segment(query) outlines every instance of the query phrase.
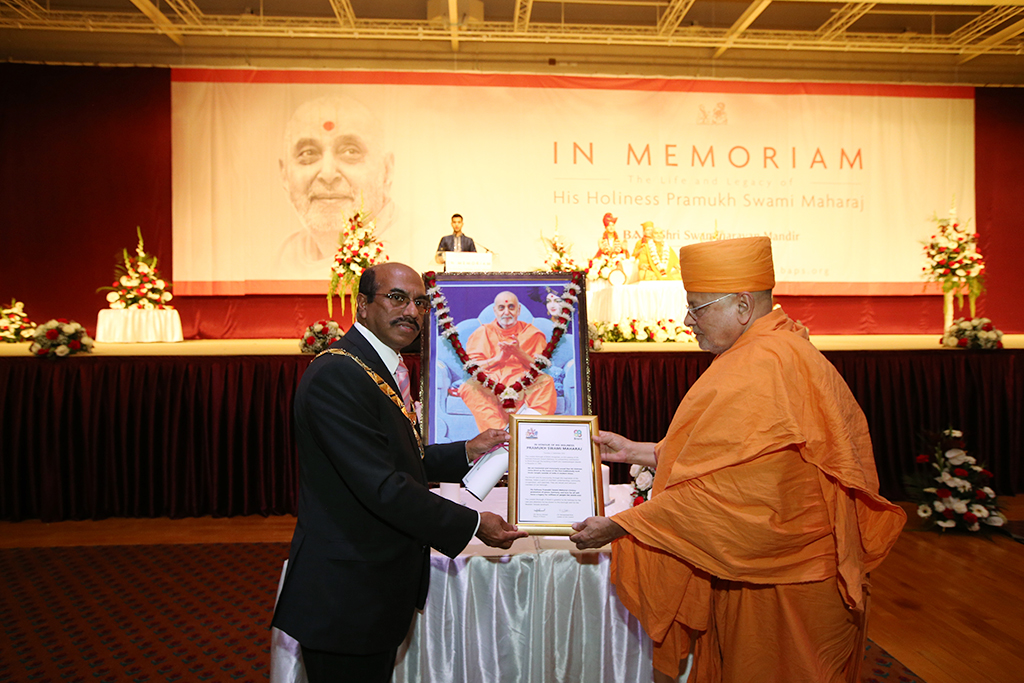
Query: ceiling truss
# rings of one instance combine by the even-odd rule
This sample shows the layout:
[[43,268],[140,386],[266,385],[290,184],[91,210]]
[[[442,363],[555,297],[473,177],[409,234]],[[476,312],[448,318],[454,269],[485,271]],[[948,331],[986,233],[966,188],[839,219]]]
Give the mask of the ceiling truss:
[[[1013,21],[1024,12],[1024,0],[947,0],[936,3],[923,0],[837,3],[816,3],[829,8],[829,18],[811,27],[796,29],[759,26],[759,19],[772,7],[812,4],[810,0],[753,0],[730,26],[708,27],[687,19],[700,0],[564,0],[565,4],[645,8],[652,17],[648,24],[634,22],[580,23],[537,21],[538,8],[555,0],[515,0],[509,20],[458,22],[457,0],[448,0],[447,17],[439,21],[359,17],[351,0],[322,0],[334,16],[288,16],[247,13],[232,15],[204,12],[197,0],[130,0],[138,12],[70,10],[77,2],[43,3],[36,0],[0,0],[0,29],[128,34],[161,34],[181,47],[194,38],[212,37],[225,38],[340,39],[447,42],[454,53],[465,43],[597,45],[708,49],[716,59],[729,49],[936,55],[953,55],[962,63],[984,54],[1024,56],[1024,20]],[[958,10],[964,17],[960,27],[945,33],[898,32],[857,28],[874,11],[892,13],[894,7],[919,8],[919,12]]]

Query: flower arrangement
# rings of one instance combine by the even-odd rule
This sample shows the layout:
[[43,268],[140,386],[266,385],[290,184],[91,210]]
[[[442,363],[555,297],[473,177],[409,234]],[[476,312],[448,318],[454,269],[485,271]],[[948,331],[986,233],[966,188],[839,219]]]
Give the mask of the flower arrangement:
[[587,272],[588,278],[593,281],[609,281],[611,276],[615,271],[624,269],[624,260],[620,254],[608,254],[600,253],[588,261]]
[[542,234],[541,238],[545,245],[547,252],[543,266],[540,270],[543,272],[565,272],[582,271],[583,269],[575,263],[570,254],[571,249],[571,245],[564,242],[558,234],[556,229],[555,235],[550,238],[545,238]]
[[1003,348],[1002,338],[1004,333],[994,327],[990,319],[986,318],[976,318],[969,321],[959,317],[946,331],[940,341],[943,346],[955,348],[988,350]]
[[974,532],[986,527],[1002,527],[1007,521],[999,509],[996,494],[988,484],[993,474],[964,450],[966,446],[961,430],[949,428],[930,440],[932,452],[916,455],[917,471],[905,479],[906,488],[914,501],[918,503],[917,514],[930,526],[937,526],[943,530],[956,528]]
[[44,324],[37,327],[29,352],[40,357],[63,357],[80,352],[92,352],[94,341],[88,335],[86,331],[79,323],[62,318],[51,320]]
[[364,210],[361,209],[350,217],[348,223],[339,236],[339,247],[336,252],[334,262],[331,267],[331,277],[327,296],[329,316],[333,314],[333,296],[338,295],[341,301],[341,313],[345,311],[345,292],[349,292],[354,302],[357,294],[361,275],[370,266],[385,262],[389,259],[383,252],[383,244],[375,236],[375,223]]
[[300,349],[302,353],[318,354],[342,337],[342,329],[336,321],[328,319],[318,321],[307,327],[300,339]]
[[591,347],[598,351],[605,342],[694,342],[695,338],[691,330],[682,323],[671,319],[652,321],[631,319],[614,323],[606,322],[597,322],[588,324],[588,330]]
[[984,290],[983,272],[985,267],[983,258],[978,251],[976,232],[968,229],[969,221],[963,224],[958,220],[955,205],[950,210],[948,218],[931,217],[938,226],[938,231],[923,245],[927,263],[922,269],[922,276],[928,281],[941,283],[944,295],[947,320],[952,318],[952,296],[956,296],[958,305],[962,307],[964,293],[968,295],[970,313],[973,318],[976,313],[976,300]]
[[531,386],[545,369],[551,365],[551,357],[566,331],[578,301],[578,295],[583,289],[583,273],[576,272],[559,297],[562,303],[561,313],[554,318],[552,335],[542,353],[534,357],[531,369],[510,386],[498,381],[480,368],[478,363],[469,356],[461,342],[446,298],[436,280],[436,273],[430,270],[424,277],[432,308],[436,311],[438,333],[449,342],[471,380],[478,382],[497,396],[504,410],[511,413],[516,410],[516,404],[522,399],[527,387]]
[[633,464],[630,468],[630,476],[632,477],[633,501],[633,506],[639,505],[649,499],[654,479],[654,469],[649,467]]
[[158,258],[145,252],[141,228],[137,227],[138,243],[134,255],[130,256],[127,249],[123,250],[122,262],[115,266],[115,280],[110,287],[100,287],[96,291],[109,291],[106,298],[111,309],[165,309],[174,308],[166,303],[172,299],[171,283],[161,278],[157,265]]
[[0,341],[9,343],[26,342],[32,339],[35,333],[36,326],[24,311],[24,304],[13,299],[9,307],[0,307]]

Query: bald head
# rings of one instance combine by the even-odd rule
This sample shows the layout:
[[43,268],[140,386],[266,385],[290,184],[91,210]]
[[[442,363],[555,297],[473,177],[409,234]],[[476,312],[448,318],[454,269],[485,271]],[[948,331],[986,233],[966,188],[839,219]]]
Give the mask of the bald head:
[[517,297],[511,292],[507,291],[503,291],[495,297],[493,308],[496,320],[499,326],[504,329],[509,327],[516,323],[518,319],[520,306]]
[[286,126],[282,154],[279,164],[283,184],[301,220],[314,237],[323,236],[323,243],[336,247],[337,235],[350,215],[362,208],[372,215],[379,213],[389,200],[393,157],[386,151],[384,135],[377,117],[363,104],[351,98],[325,97],[306,102],[296,110]]

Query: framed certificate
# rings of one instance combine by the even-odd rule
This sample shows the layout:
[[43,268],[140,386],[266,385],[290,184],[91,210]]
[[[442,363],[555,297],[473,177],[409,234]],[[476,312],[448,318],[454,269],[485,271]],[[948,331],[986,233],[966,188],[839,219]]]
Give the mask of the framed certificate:
[[548,535],[570,535],[574,533],[571,525],[592,516],[603,516],[604,508],[600,452],[592,438],[598,431],[597,416],[534,415],[512,414],[510,420],[508,499],[508,521],[531,534]]

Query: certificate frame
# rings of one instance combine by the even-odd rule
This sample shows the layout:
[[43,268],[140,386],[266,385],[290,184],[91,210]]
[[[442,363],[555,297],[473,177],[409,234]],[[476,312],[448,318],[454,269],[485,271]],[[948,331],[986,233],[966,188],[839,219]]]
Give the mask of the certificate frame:
[[[511,415],[509,427],[508,521],[532,535],[573,535],[572,523],[582,521],[588,516],[604,516],[604,507],[600,449],[592,438],[598,431],[598,417],[582,415]],[[532,428],[535,432],[546,431],[552,425],[557,425],[560,433],[568,426],[575,440],[577,431],[581,433],[579,438],[585,439],[587,456],[578,463],[582,465],[579,483],[589,487],[583,494],[590,499],[583,503],[586,507],[584,516],[570,521],[538,517],[531,507],[520,502],[520,494],[532,494],[532,487],[525,485],[521,478],[529,473],[531,465],[521,463],[524,437]],[[589,466],[589,475],[582,475],[582,470]]]
[[[549,352],[550,363],[540,366],[539,372],[553,379],[557,391],[555,415],[589,415],[591,411],[588,322],[586,316],[586,286],[584,274],[580,272],[519,272],[451,273],[427,272],[425,276],[431,308],[421,334],[421,372],[422,430],[425,443],[439,444],[471,439],[482,431],[471,408],[460,394],[462,385],[474,383],[475,378],[466,369],[457,349],[468,344],[473,334],[481,325],[494,319],[493,304],[497,294],[507,290],[516,295],[521,306],[519,319],[537,327],[554,346]],[[565,316],[564,329],[555,336],[557,326],[548,305],[550,294],[563,294],[572,282],[578,287],[577,302]],[[506,428],[507,419],[501,425],[488,423],[487,427]]]

